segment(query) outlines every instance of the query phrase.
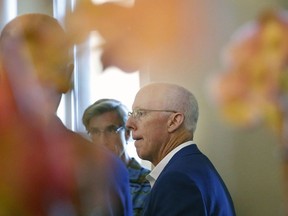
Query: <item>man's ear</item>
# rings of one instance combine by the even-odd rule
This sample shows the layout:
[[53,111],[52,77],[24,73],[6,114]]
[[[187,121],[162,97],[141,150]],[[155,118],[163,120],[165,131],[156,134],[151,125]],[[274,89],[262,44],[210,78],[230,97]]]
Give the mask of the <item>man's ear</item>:
[[168,132],[173,132],[179,128],[182,124],[184,121],[184,114],[182,113],[176,113],[171,115],[168,121]]

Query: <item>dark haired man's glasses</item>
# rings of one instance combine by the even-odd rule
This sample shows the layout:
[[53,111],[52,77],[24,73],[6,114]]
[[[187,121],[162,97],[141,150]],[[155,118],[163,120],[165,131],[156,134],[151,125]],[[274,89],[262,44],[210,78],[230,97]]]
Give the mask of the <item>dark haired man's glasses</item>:
[[135,119],[139,119],[147,114],[147,113],[152,112],[166,112],[177,113],[177,111],[173,110],[164,110],[148,109],[136,109],[131,112],[128,112],[128,116],[129,116]]
[[118,134],[122,129],[126,129],[124,128],[126,127],[122,126],[111,125],[103,129],[95,128],[90,128],[88,132],[88,133],[90,136],[94,136],[99,137],[101,134],[102,133],[107,136],[112,136]]

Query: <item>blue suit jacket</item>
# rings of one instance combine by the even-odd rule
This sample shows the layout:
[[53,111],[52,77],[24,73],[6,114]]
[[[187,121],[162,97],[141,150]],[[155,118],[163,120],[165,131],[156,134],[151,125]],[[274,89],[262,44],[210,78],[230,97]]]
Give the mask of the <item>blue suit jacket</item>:
[[199,216],[232,216],[236,215],[231,197],[223,181],[215,168],[208,158],[203,154],[199,150],[195,144],[193,144],[182,149],[173,156],[156,181],[151,191],[145,207],[144,215],[147,216]]

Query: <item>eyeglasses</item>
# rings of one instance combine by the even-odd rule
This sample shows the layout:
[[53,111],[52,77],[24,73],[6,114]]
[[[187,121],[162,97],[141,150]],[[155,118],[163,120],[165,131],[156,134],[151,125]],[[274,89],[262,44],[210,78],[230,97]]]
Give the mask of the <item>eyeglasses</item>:
[[128,112],[128,116],[135,118],[133,119],[138,119],[142,117],[148,113],[151,112],[166,112],[177,113],[177,111],[173,110],[162,110],[146,109],[136,109],[131,112]]
[[126,127],[122,126],[111,125],[103,129],[95,128],[90,128],[88,132],[89,135],[92,136],[99,137],[101,134],[102,133],[107,136],[112,136],[118,134],[122,129],[126,129],[124,128]]

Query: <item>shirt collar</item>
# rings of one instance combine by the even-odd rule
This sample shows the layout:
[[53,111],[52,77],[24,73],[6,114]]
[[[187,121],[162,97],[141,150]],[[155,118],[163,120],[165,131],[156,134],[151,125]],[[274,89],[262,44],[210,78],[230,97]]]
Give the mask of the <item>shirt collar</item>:
[[150,183],[150,184],[152,188],[155,183],[160,174],[168,163],[173,156],[179,151],[183,148],[190,145],[195,144],[193,141],[188,141],[186,142],[181,144],[174,149],[165,156],[152,170],[146,177],[146,178]]

